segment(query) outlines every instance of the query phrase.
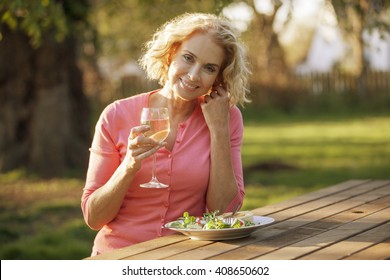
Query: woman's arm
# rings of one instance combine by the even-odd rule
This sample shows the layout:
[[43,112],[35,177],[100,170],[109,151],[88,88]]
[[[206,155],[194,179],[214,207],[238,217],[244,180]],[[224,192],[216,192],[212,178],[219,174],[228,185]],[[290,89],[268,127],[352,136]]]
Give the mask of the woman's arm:
[[[150,156],[158,150],[164,143],[160,144],[149,138],[143,136],[142,133],[149,130],[149,126],[139,126],[132,129],[129,137],[127,153],[124,160],[116,169],[106,183],[96,189],[88,195],[84,193],[83,198],[84,202],[83,210],[86,222],[92,229],[99,229],[115,218],[122,204],[128,189],[137,171],[140,169],[142,160]],[[99,160],[91,155],[90,164],[88,169],[87,182],[90,180],[92,181],[102,173],[107,172],[106,168],[110,169],[111,161],[109,157]]]
[[229,99],[225,90],[218,86],[218,93],[212,93],[210,97],[206,97],[205,101],[202,105],[202,109],[208,126],[210,131],[211,143],[211,158],[210,177],[207,195],[207,206],[210,211],[217,210],[221,212],[234,209],[242,205],[243,195],[243,186],[240,147],[241,144],[242,132],[238,131],[239,135],[239,139],[232,144],[236,147],[232,147],[230,126],[229,121]]
[[130,170],[127,170],[123,162],[116,170],[107,183],[93,192],[88,198],[87,209],[88,213],[86,223],[92,228],[98,230],[115,218],[122,204],[124,198],[133,178],[135,173]]

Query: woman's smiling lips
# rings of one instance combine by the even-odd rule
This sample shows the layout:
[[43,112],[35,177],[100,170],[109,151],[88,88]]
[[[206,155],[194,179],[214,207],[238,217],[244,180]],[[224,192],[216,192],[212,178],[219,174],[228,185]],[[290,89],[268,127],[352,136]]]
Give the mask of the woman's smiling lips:
[[180,79],[181,84],[184,89],[191,91],[195,90],[199,87],[198,86],[194,85],[192,85],[188,83],[182,79]]

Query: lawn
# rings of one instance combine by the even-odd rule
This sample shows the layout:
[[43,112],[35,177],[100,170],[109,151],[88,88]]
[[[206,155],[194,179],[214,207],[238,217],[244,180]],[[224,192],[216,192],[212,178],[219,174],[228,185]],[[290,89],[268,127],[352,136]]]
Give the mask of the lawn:
[[243,152],[247,197],[243,208],[249,209],[280,201],[297,195],[342,181],[350,179],[375,178],[390,178],[390,129],[390,116],[361,116],[359,117],[337,119],[285,121],[260,124],[250,123],[245,126]]
[[[349,179],[376,178],[390,179],[390,115],[359,114],[352,117],[294,117],[286,116],[275,118],[266,118],[251,115],[246,117],[243,148],[243,158],[246,189],[245,209],[250,209],[277,202],[316,189]],[[19,170],[0,175],[0,244],[0,259],[79,259],[89,256],[95,233],[84,224],[80,208],[80,198],[84,180],[75,178],[62,178],[47,180],[32,177]]]
[[61,179],[43,180],[30,178],[21,171],[16,171],[0,176],[0,198],[1,202],[0,223],[0,259],[80,259],[88,256],[95,233],[87,228],[83,220],[80,208],[80,199],[83,182],[79,179]]

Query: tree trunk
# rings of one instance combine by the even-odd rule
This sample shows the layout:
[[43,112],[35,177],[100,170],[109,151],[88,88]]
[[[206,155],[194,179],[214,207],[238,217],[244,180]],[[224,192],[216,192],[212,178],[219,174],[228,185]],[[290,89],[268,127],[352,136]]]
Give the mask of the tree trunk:
[[[285,59],[283,49],[279,42],[278,37],[273,28],[275,18],[277,13],[281,6],[281,2],[280,4],[275,4],[274,12],[270,15],[262,14],[255,12],[252,25],[253,39],[249,41],[250,46],[255,52],[253,53],[252,62],[254,73],[253,78],[255,82],[268,87],[269,86],[273,87],[275,86],[283,88],[288,86],[288,68]],[[254,1],[250,1],[251,6],[255,11]]]
[[23,167],[44,176],[54,176],[63,175],[65,171],[72,169],[79,169],[87,167],[89,137],[89,113],[87,100],[83,92],[81,73],[76,64],[76,41],[71,37],[60,43],[45,39],[39,49],[33,49],[30,45],[28,39],[22,32],[5,30],[3,39],[0,44],[0,172]]
[[363,19],[362,17],[355,8],[351,6],[347,6],[346,9],[347,18],[350,26],[347,33],[345,35],[350,47],[350,51],[347,54],[347,69],[349,73],[356,77],[359,77],[363,71],[364,65],[364,43],[362,38],[363,28]]
[[370,1],[363,0],[354,2],[352,1],[338,1],[332,0],[331,2],[335,10],[341,29],[343,32],[349,47],[345,59],[343,69],[346,73],[350,74],[355,80],[355,84],[356,92],[362,97],[366,90],[365,79],[366,71],[368,66],[364,56],[364,46],[363,35],[364,27],[367,26],[367,20],[372,16],[371,11],[373,3],[369,3]]

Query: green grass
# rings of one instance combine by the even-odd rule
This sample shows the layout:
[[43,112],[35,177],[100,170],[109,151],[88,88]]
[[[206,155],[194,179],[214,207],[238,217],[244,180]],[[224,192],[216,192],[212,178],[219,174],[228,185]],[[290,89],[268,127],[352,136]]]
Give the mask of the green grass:
[[244,204],[244,209],[250,209],[279,201],[349,179],[378,178],[390,178],[390,156],[390,116],[369,116],[341,117],[337,119],[327,116],[320,118],[316,117],[315,120],[296,118],[261,122],[261,119],[256,122],[252,119],[245,125],[243,153],[247,197]]
[[62,179],[42,180],[29,178],[22,170],[0,175],[0,198],[2,202],[0,208],[0,259],[81,259],[89,256],[91,250],[92,242],[95,233],[86,226],[81,215],[80,204],[80,199],[83,183],[81,179]]
[[[251,209],[280,201],[314,190],[349,179],[377,178],[386,179],[390,178],[390,114],[373,115],[364,113],[358,114],[299,115],[273,114],[269,115],[258,112],[253,113],[250,109],[244,113],[245,124],[244,141],[242,150],[246,188],[246,197],[243,209]],[[84,183],[82,179],[61,178],[50,180],[35,178],[20,170],[0,175],[0,259],[80,259],[90,255],[93,239],[96,233],[88,228],[83,220],[80,208],[80,197]]]

